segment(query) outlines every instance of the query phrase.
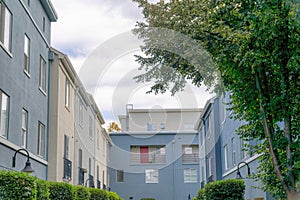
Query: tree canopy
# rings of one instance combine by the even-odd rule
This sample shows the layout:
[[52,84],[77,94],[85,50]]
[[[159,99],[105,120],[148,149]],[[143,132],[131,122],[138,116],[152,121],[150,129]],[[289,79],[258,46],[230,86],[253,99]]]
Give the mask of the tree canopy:
[[[137,56],[137,61],[146,72],[135,78],[139,81],[145,81],[156,80],[150,91],[157,93],[169,90],[173,93],[183,89],[186,79],[191,79],[194,84],[198,86],[204,83],[218,91],[231,91],[231,107],[234,111],[236,119],[247,122],[238,129],[242,138],[249,140],[260,140],[261,142],[252,149],[260,155],[260,171],[255,177],[263,182],[265,190],[280,198],[294,199],[298,194],[296,190],[297,184],[300,180],[300,90],[300,38],[299,1],[279,0],[225,0],[221,1],[209,0],[171,0],[167,2],[161,1],[154,4],[150,3],[146,0],[135,0],[143,10],[145,22],[138,22],[134,32],[138,37],[144,40],[144,44],[141,48],[146,56]],[[165,29],[171,30],[190,38],[193,42],[188,41],[183,37],[176,37]]]

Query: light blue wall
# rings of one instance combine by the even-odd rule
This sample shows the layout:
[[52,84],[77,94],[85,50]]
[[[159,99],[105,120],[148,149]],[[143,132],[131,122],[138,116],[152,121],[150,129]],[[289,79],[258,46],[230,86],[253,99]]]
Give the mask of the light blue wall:
[[[2,0],[6,5],[12,14],[12,33],[11,40],[12,48],[9,54],[0,46],[0,89],[6,93],[10,98],[8,141],[19,146],[21,145],[21,129],[22,107],[28,111],[28,141],[27,148],[31,154],[37,154],[38,128],[38,121],[42,122],[45,126],[47,134],[48,116],[48,95],[43,94],[39,89],[39,77],[40,55],[44,58],[47,63],[47,80],[48,78],[48,52],[49,50],[48,45],[50,41],[50,21],[40,2],[36,0],[32,0],[29,8],[30,15],[26,11],[23,6],[27,7],[27,4],[23,4],[18,0]],[[24,37],[25,33],[30,39],[30,77],[24,73]],[[0,160],[0,165],[5,168],[11,169],[11,158],[15,150],[10,149],[2,144],[0,144],[1,150],[1,156],[6,158]],[[41,178],[46,179],[47,170],[44,164],[33,161],[34,175]],[[46,28],[44,33],[42,27],[43,17],[45,16]],[[38,28],[34,26],[33,22],[30,18],[31,15],[38,26]],[[21,163],[21,159],[17,158],[17,163]],[[48,91],[48,83],[47,85],[47,93]]]
[[[127,200],[131,197],[136,200],[136,199],[140,200],[142,198],[154,198],[157,200],[181,200],[188,199],[190,193],[191,198],[195,196],[200,186],[199,169],[199,164],[182,164],[182,145],[193,144],[198,144],[198,134],[196,133],[185,134],[175,133],[156,133],[153,135],[129,135],[125,133],[119,133],[117,134],[110,134],[111,138],[114,144],[110,151],[110,186],[111,190],[116,192],[123,198]],[[130,165],[130,146],[136,146],[166,145],[166,164],[152,164]],[[184,183],[183,170],[189,168],[197,169],[198,177],[197,183]],[[159,169],[159,183],[150,184],[145,182],[145,169]],[[124,183],[116,183],[116,170],[124,170]]]

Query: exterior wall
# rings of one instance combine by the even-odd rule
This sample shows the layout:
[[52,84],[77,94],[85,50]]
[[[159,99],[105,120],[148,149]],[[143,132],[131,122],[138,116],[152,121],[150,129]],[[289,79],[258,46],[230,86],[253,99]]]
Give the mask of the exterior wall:
[[[176,131],[193,130],[195,124],[201,113],[201,109],[128,109],[127,114],[128,118],[124,117],[125,116],[120,116],[121,129],[125,131],[137,131],[141,132],[146,131],[162,131],[166,130],[171,131]],[[126,124],[130,125],[128,130]],[[125,121],[128,120],[128,122]]]
[[[74,164],[74,148],[75,130],[74,126],[75,122],[75,109],[76,75],[74,70],[72,66],[68,64],[67,59],[64,55],[55,50],[53,50],[55,53],[55,58],[51,65],[50,72],[50,118],[49,141],[49,168],[48,172],[49,176],[49,180],[59,182],[65,181],[74,184],[74,174],[72,169]],[[65,98],[67,90],[66,89],[66,83],[67,79],[69,83],[69,106],[66,106]],[[68,150],[67,155],[65,155],[65,134],[68,138]],[[71,177],[67,177],[64,170],[71,170]],[[70,169],[66,166],[70,164],[71,165]]]
[[[175,133],[170,132],[158,133],[154,135],[150,133],[133,133],[129,134],[123,133],[110,134],[112,140],[114,145],[112,147],[110,151],[111,160],[110,165],[110,182],[111,190],[117,192],[122,198],[127,199],[131,198],[136,199],[146,198],[165,199],[180,200],[195,196],[200,186],[199,181],[199,162],[189,163],[183,163],[183,152],[182,147],[185,145],[198,145],[198,135],[196,131],[191,131],[188,133]],[[136,163],[134,164],[130,162],[130,146],[152,146],[154,145],[159,146],[165,146],[165,153],[166,159],[165,163]],[[193,183],[184,183],[184,169],[195,169],[197,172],[197,181]],[[145,178],[145,171],[151,169],[158,170],[158,183],[146,183]],[[124,182],[119,183],[116,179],[116,170],[124,170]]]
[[[11,50],[6,49],[0,41],[0,88],[5,94],[9,96],[9,116],[8,133],[6,138],[0,137],[0,143],[1,155],[0,164],[0,169],[15,170],[20,171],[25,165],[24,158],[21,153],[17,155],[17,162],[16,168],[12,169],[11,162],[11,158],[16,150],[20,149],[22,141],[21,135],[22,119],[22,108],[26,109],[28,113],[28,123],[27,144],[25,148],[29,151],[32,167],[35,171],[33,175],[43,179],[47,179],[47,152],[48,104],[48,69],[49,64],[48,57],[50,38],[50,21],[55,21],[57,17],[46,11],[46,7],[42,5],[40,1],[33,1],[30,7],[22,1],[2,0],[1,4],[5,4],[12,14],[11,33]],[[38,157],[38,123],[41,122],[45,127],[46,138],[45,139],[45,155]],[[42,56],[46,63],[46,91],[42,92],[39,88],[39,78],[40,56]],[[30,39],[30,68],[29,73],[24,73],[24,41],[25,33]],[[43,32],[40,21],[45,18],[45,25],[47,28]],[[54,17],[50,20],[49,16]]]
[[[246,162],[250,166],[251,174],[255,174],[259,165],[258,156],[257,154],[253,155],[249,155],[248,153],[243,151],[243,143],[239,136],[236,133],[237,128],[242,125],[242,121],[232,120],[229,116],[233,113],[223,108],[229,108],[225,104],[230,101],[229,93],[228,92],[224,98],[219,99],[220,106],[220,110],[225,111],[221,114],[224,120],[221,124],[221,128],[220,129],[221,133],[221,137],[222,145],[221,143],[222,166],[222,173],[223,179],[236,178],[237,169],[237,165],[241,162]],[[273,198],[268,195],[269,194],[261,190],[253,187],[260,187],[262,182],[251,180],[253,179],[246,178],[247,174],[247,167],[242,164],[239,165],[241,174],[245,181],[246,187],[245,195],[245,199],[263,198],[266,200],[272,200]],[[228,169],[225,168],[225,162],[224,155],[225,157],[224,146],[227,145],[228,151],[227,157],[228,161]],[[250,145],[256,143],[251,140]]]

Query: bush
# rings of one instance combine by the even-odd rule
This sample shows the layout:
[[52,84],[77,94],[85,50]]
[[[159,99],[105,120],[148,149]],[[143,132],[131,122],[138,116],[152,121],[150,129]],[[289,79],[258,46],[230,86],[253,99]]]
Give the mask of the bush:
[[120,200],[121,199],[118,195],[117,193],[113,192],[107,192],[108,200]]
[[37,184],[37,200],[49,200],[50,198],[50,193],[48,185],[48,182],[44,180],[39,179],[38,178],[36,182]]
[[89,188],[88,191],[89,189],[90,196],[90,200],[107,200],[108,198],[107,192],[104,190],[102,190],[94,188]]
[[216,181],[205,185],[205,199],[214,200],[242,200],[244,199],[244,195],[245,185],[243,180],[237,179],[230,179],[226,180]]
[[25,200],[29,200],[36,199],[36,192],[37,194],[36,185],[36,178],[26,173],[10,171],[0,171],[0,198],[4,200],[8,199],[13,200],[21,200],[19,199]]
[[199,190],[196,197],[193,198],[193,200],[205,200],[205,189],[203,188]]
[[143,198],[140,200],[155,200],[155,198]]
[[74,188],[72,185],[65,183],[49,182],[50,198],[52,200],[71,200],[75,199],[75,195]]
[[74,186],[75,192],[76,200],[88,200],[90,198],[90,194],[88,188],[87,188],[83,186]]

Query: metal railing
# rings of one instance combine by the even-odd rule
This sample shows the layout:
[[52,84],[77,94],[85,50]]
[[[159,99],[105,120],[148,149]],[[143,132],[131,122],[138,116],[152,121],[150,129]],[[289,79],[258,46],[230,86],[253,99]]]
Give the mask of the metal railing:
[[182,157],[182,163],[188,164],[192,163],[196,163],[198,164],[200,160],[199,158],[199,154],[197,153],[193,153],[195,154],[183,154]]
[[130,164],[162,164],[166,163],[166,155],[164,154],[148,153],[149,154],[132,153],[130,155]]
[[67,180],[71,180],[72,176],[72,161],[68,160],[67,158],[63,158],[64,160],[64,167],[63,171],[64,169],[63,173],[64,171],[63,175],[63,178]]
[[86,173],[86,169],[84,169],[80,167],[79,166],[79,171],[78,176],[79,174],[78,181],[79,186],[80,185],[84,185],[84,174]]

